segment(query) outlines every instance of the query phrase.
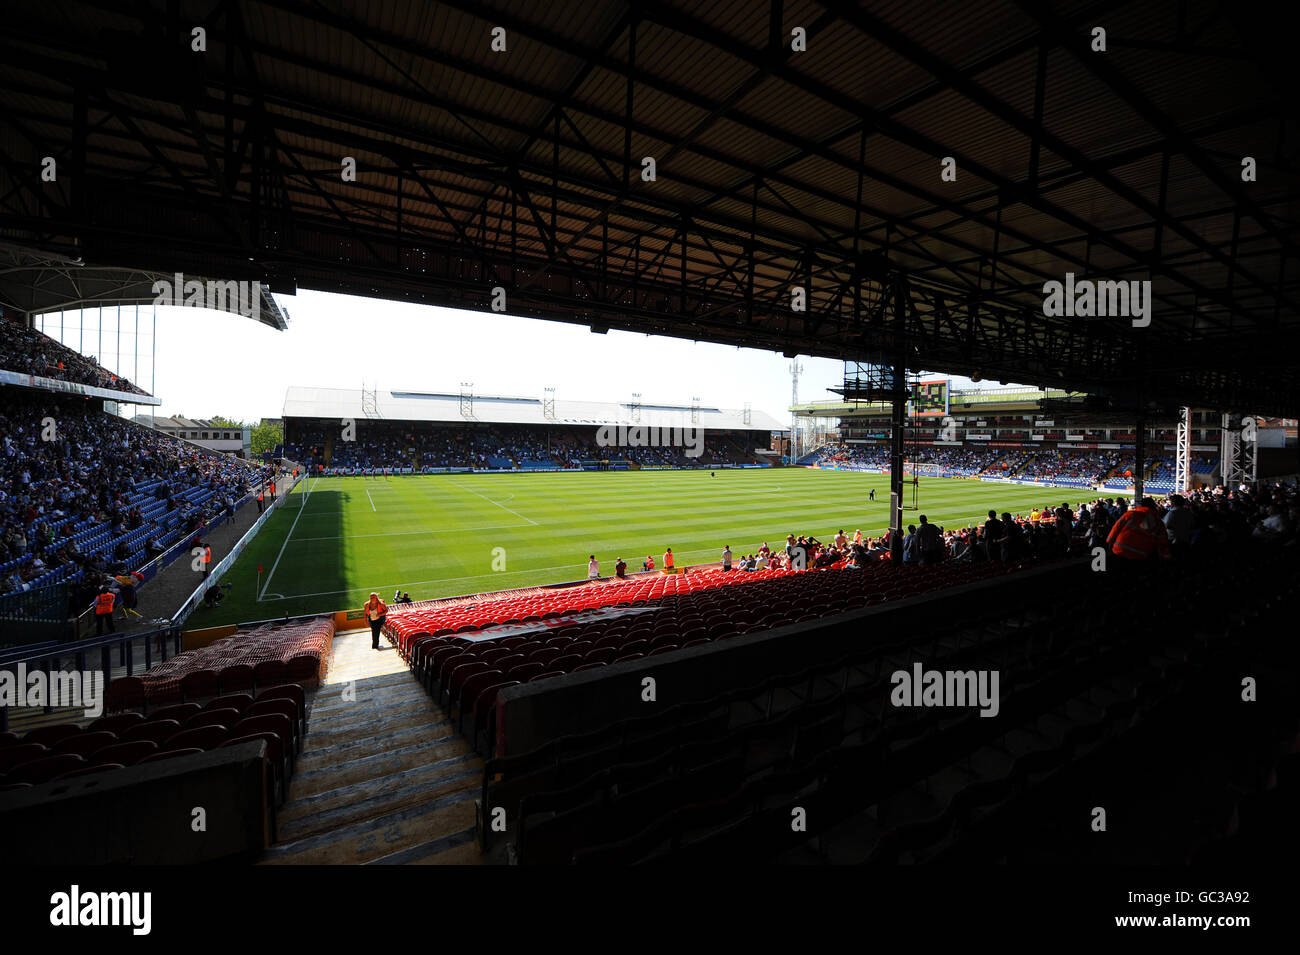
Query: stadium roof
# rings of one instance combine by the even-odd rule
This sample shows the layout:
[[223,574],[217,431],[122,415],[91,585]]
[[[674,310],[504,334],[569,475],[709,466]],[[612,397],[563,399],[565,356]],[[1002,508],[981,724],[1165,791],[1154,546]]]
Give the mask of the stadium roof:
[[[1201,0],[948,3],[832,0],[560,0],[542,5],[490,0],[383,0],[346,6],[289,0],[42,1],[7,8],[0,55],[0,237],[93,264],[265,280],[276,292],[305,287],[487,310],[495,287],[505,288],[509,313],[859,361],[905,353],[914,367],[1118,396],[1135,408],[1154,401],[1289,415],[1300,407],[1300,277],[1296,102],[1290,94],[1291,31],[1255,6]],[[1044,315],[1044,283],[1066,275],[1153,283],[1152,322]],[[57,183],[41,179],[44,156],[60,161]],[[796,286],[808,289],[808,311],[791,309]],[[645,157],[656,160],[655,180],[642,179]],[[955,180],[941,178],[942,159],[954,160]],[[1105,29],[1106,52],[1095,51],[1094,28]]]
[[631,403],[554,400],[554,418],[547,417],[545,403],[539,398],[475,395],[466,403],[460,394],[445,393],[377,391],[373,414],[368,412],[362,389],[314,388],[291,386],[286,395],[283,417],[436,422],[460,423],[595,426],[610,424],[643,425],[649,427],[699,427],[708,430],[781,430],[787,427],[763,412],[700,406],[697,421],[692,421],[692,406],[642,403],[636,419]]
[[[116,266],[97,266],[62,255],[45,253],[0,242],[0,306],[31,314],[125,305],[153,305],[159,297],[154,284],[160,281],[174,284],[174,275]],[[258,321],[280,330],[287,329],[287,317],[267,290],[263,290],[258,303]],[[220,310],[238,314],[236,303],[224,299]],[[208,277],[192,274],[187,277],[207,282]]]

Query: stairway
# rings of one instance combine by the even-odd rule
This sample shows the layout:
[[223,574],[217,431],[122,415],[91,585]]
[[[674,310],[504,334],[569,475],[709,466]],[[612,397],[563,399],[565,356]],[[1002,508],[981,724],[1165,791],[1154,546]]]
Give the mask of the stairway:
[[289,797],[277,814],[278,840],[261,858],[261,864],[478,864],[482,861],[474,837],[474,800],[481,786],[482,763],[420,686],[392,646],[382,640],[382,651],[372,650],[369,630],[336,634],[326,681],[309,702],[309,728],[291,780]]

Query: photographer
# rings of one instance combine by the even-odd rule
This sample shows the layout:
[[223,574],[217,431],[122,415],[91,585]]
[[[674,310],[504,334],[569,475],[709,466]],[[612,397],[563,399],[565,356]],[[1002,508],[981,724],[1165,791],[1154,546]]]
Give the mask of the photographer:
[[205,591],[203,600],[206,608],[213,609],[217,608],[224,597],[233,587],[233,583],[225,583],[211,586]]

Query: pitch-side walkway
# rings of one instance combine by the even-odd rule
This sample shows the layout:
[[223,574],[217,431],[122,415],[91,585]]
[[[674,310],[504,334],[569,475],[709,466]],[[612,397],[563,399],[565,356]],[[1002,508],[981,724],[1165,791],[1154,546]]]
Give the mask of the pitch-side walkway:
[[476,864],[481,861],[474,837],[474,799],[481,783],[482,763],[414,678],[394,648],[385,641],[381,651],[372,650],[369,630],[336,634],[327,679],[310,703],[308,732],[291,781],[289,798],[278,813],[278,841],[260,860],[266,864]]

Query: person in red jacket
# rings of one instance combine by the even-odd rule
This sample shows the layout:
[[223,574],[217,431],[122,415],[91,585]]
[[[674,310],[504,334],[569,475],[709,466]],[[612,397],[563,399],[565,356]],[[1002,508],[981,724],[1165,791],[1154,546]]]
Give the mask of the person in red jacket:
[[1168,559],[1171,555],[1166,529],[1156,510],[1154,500],[1145,496],[1138,505],[1122,514],[1112,527],[1106,541],[1113,553],[1127,560],[1146,560],[1158,553],[1161,559]]
[[363,610],[372,630],[372,649],[379,650],[379,636],[386,618],[387,608],[376,592],[372,592],[368,601]]

